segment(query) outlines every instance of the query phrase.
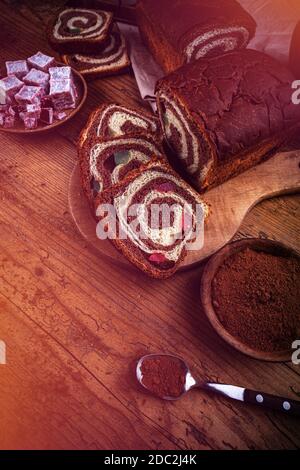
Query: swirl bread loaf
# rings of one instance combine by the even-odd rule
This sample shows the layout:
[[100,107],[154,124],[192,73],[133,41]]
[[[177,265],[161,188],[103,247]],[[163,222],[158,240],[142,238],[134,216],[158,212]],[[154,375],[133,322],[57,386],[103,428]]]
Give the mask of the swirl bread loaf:
[[157,101],[160,119],[164,130],[164,135],[198,190],[202,191],[219,184],[265,159],[288,138],[290,132],[300,118],[300,107],[292,103],[292,83],[294,79],[289,70],[272,58],[260,52],[247,49],[208,59],[202,59],[186,65],[160,80],[157,85]]
[[249,41],[254,35],[256,28],[256,24],[252,17],[246,12],[236,0],[140,0],[136,8],[138,24],[143,38],[156,60],[167,74],[184,64],[203,57],[217,55],[237,49],[246,47]]
[[81,8],[68,8],[61,11],[55,19],[48,26],[47,33],[49,42],[54,50],[67,54],[78,53],[91,54],[99,52],[99,47],[102,49],[108,39],[112,25],[113,17],[112,13],[99,10],[90,10]]

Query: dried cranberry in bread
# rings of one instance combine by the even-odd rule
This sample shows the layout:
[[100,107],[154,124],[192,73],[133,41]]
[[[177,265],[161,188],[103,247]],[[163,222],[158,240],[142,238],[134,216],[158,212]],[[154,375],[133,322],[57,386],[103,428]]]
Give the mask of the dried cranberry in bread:
[[158,82],[156,91],[159,114],[166,139],[199,190],[204,190],[220,183],[262,161],[287,138],[288,132],[300,118],[300,107],[291,102],[293,77],[288,69],[267,55],[250,49],[246,49],[210,59],[203,59],[184,66]]
[[90,54],[99,52],[99,47],[103,46],[109,35],[113,17],[112,13],[100,10],[92,10],[80,8],[66,8],[58,14],[54,21],[49,24],[47,32],[49,42],[55,51],[68,54],[77,53]]
[[92,113],[84,129],[82,130],[79,141],[79,146],[83,145],[87,137],[95,137],[108,138],[124,136],[129,134],[136,135],[142,134],[151,135],[159,142],[162,140],[162,133],[159,121],[156,117],[143,111],[133,109],[117,104],[103,104]]
[[138,23],[142,36],[156,60],[162,67],[165,72],[170,72],[185,64],[203,57],[217,55],[237,49],[246,47],[249,41],[254,35],[256,28],[256,24],[252,17],[248,14],[236,0],[162,0],[158,1],[148,0],[140,0],[136,6]]
[[151,136],[123,136],[115,138],[101,139],[92,137],[86,140],[84,144],[79,150],[79,155],[82,185],[85,193],[92,204],[96,195],[109,187],[118,183],[130,172],[155,158],[164,159],[163,151],[155,142]]
[[[169,166],[160,162],[153,162],[132,173],[118,185],[114,186],[100,194],[96,200],[97,215],[100,220],[97,230],[98,237],[108,227],[112,232],[110,236],[113,244],[135,265],[147,274],[155,278],[167,278],[175,272],[186,255],[189,245],[197,239],[195,235],[197,227],[201,226],[199,235],[201,238],[205,217],[207,213],[207,207],[200,196],[175,173]],[[116,224],[107,220],[106,208],[103,204],[113,205],[116,216]],[[164,210],[163,215],[159,215],[158,209]]]
[[77,53],[70,55],[62,55],[62,61],[78,71],[88,79],[95,79],[101,77],[117,74],[127,71],[130,64],[130,60],[128,56],[126,45],[124,36],[115,27],[113,32],[111,32],[108,39],[105,47],[97,52],[97,55],[88,55]]

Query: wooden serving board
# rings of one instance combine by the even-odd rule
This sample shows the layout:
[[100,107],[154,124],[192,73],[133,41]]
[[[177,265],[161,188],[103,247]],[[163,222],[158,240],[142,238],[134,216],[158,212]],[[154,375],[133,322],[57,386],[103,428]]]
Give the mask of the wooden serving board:
[[[204,244],[201,250],[189,250],[181,268],[187,268],[195,265],[216,252],[232,239],[240,227],[247,213],[260,201],[281,194],[296,192],[300,191],[300,150],[283,153],[279,153],[267,161],[213,189],[204,194],[203,198],[210,205],[210,214],[205,224]],[[69,204],[72,216],[79,230],[89,243],[93,245],[103,256],[108,257],[121,264],[131,267],[130,263],[115,249],[109,241],[99,240],[96,236],[96,224],[93,218],[86,200],[81,190],[80,183],[79,168],[76,166],[71,177],[69,192]]]

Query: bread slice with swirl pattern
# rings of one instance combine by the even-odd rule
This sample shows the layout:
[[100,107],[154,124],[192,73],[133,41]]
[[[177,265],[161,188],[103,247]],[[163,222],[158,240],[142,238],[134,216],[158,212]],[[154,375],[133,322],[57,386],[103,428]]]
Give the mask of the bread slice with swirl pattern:
[[113,17],[112,13],[100,10],[93,10],[81,8],[67,8],[59,12],[55,19],[50,21],[47,30],[47,34],[48,40],[53,49],[59,52],[66,54],[78,53],[89,54],[97,53],[105,44],[108,39],[112,25]]
[[[203,235],[205,219],[208,213],[208,209],[201,196],[186,183],[166,164],[159,161],[152,161],[127,175],[119,184],[114,185],[100,193],[96,198],[95,203],[98,218],[102,226],[97,233],[108,233],[113,244],[128,260],[145,273],[152,277],[160,279],[168,278],[177,271],[188,250],[197,244]],[[115,218],[107,221],[107,203],[114,208]]]

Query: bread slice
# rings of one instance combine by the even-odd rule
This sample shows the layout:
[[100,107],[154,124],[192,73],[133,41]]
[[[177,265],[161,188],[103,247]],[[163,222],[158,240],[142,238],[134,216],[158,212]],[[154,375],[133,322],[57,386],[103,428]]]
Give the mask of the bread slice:
[[[208,209],[202,198],[171,169],[169,165],[159,162],[152,162],[131,173],[118,184],[102,192],[96,199],[96,208],[99,221],[97,232],[99,238],[108,236],[113,244],[136,266],[151,277],[162,279],[167,278],[176,272],[187,253],[188,249],[195,245],[203,235],[204,221],[208,213]],[[116,216],[111,219],[107,216],[108,212]],[[196,230],[200,225],[200,233],[196,234]],[[159,210],[163,210],[163,215],[159,216]]]
[[88,79],[94,79],[126,72],[130,66],[130,60],[127,51],[125,39],[124,37],[115,26],[113,31],[110,34],[105,46],[101,51],[99,50],[96,55],[89,55],[77,53],[70,55],[62,55],[62,61],[71,66],[83,75]]
[[99,137],[104,139],[129,135],[151,135],[156,141],[161,142],[163,138],[159,120],[155,116],[143,111],[137,110],[116,104],[106,103],[99,107],[91,114],[87,123],[82,131],[77,146],[82,147],[88,137],[93,138]]
[[86,140],[83,146],[79,148],[78,152],[81,172],[81,180],[84,192],[93,208],[95,196],[105,190],[118,183],[124,179],[128,173],[138,168],[142,165],[155,159],[167,160],[160,145],[156,143],[151,135],[141,136],[142,135],[130,136],[128,135],[115,138],[99,138],[92,136]]
[[97,53],[100,47],[104,47],[105,43],[108,39],[112,24],[113,18],[113,13],[100,10],[92,10],[80,8],[66,8],[60,12],[56,18],[49,23],[47,30],[48,40],[54,50],[67,54],[77,53],[90,54]]

